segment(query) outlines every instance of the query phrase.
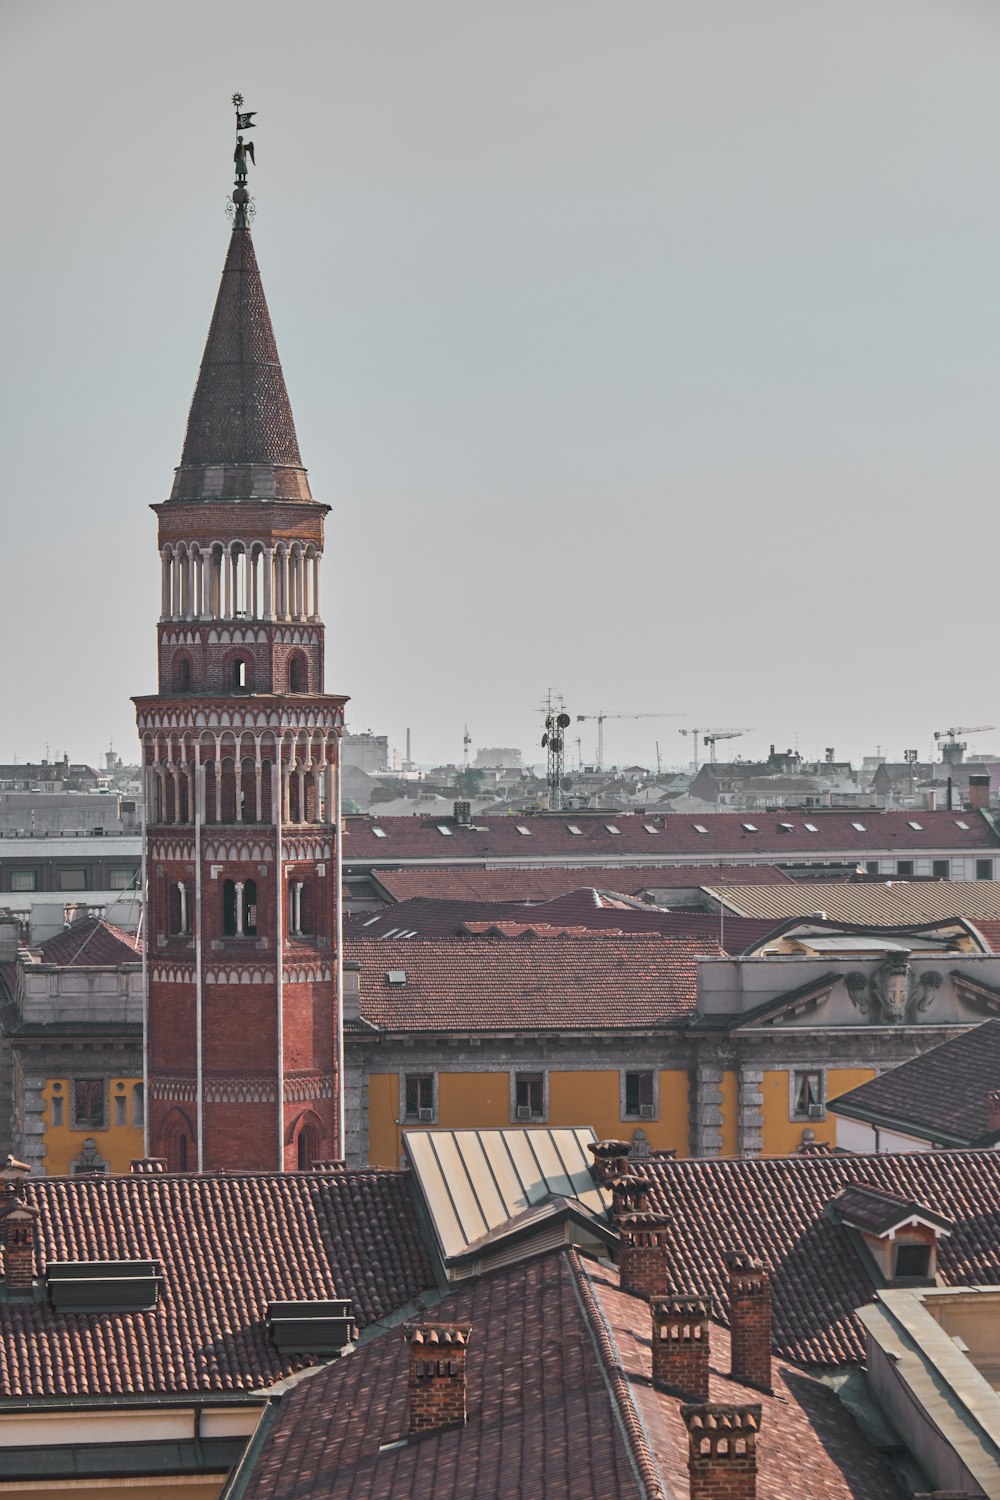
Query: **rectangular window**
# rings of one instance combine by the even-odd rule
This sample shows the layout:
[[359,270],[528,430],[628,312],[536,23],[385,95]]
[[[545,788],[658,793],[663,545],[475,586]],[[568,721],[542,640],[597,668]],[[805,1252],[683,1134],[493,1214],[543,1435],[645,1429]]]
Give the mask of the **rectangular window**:
[[518,1121],[544,1118],[544,1093],[543,1074],[539,1072],[520,1072],[515,1075],[515,1116]]
[[932,877],[940,879],[950,879],[950,861],[946,859],[932,860]]
[[36,870],[12,869],[10,873],[10,892],[32,892],[38,890],[38,874]]
[[794,1078],[793,1115],[797,1118],[823,1118],[823,1080],[821,1071],[815,1071],[795,1071]]
[[976,860],[976,880],[993,880],[993,860],[988,858]]
[[116,1095],[113,1100],[114,1118],[114,1123],[116,1127],[124,1127],[127,1122],[127,1100],[125,1095]]
[[64,1101],[62,1097],[58,1096],[54,1096],[51,1101],[51,1122],[54,1127],[61,1127],[64,1123]]
[[654,1076],[651,1070],[625,1072],[624,1078],[624,1117],[641,1118],[653,1118],[655,1113]]
[[879,865],[877,860],[866,860],[865,865],[866,872],[870,875],[879,875]]
[[925,1278],[929,1275],[930,1261],[930,1246],[926,1244],[913,1244],[901,1243],[896,1246],[895,1265],[895,1278]]
[[132,1125],[140,1127],[144,1125],[144,1085],[140,1083],[135,1083],[132,1093]]
[[406,1074],[405,1079],[405,1119],[430,1123],[435,1119],[434,1078],[432,1074]]
[[911,860],[897,860],[896,869],[897,876],[912,876],[914,872],[914,862]]
[[87,869],[78,867],[62,868],[58,871],[59,883],[59,889],[66,891],[88,890],[89,886]]
[[73,1123],[75,1128],[84,1129],[104,1129],[106,1125],[105,1090],[104,1079],[78,1079],[73,1081]]
[[138,887],[138,871],[128,867],[112,867],[109,872],[108,889],[113,890],[128,890]]

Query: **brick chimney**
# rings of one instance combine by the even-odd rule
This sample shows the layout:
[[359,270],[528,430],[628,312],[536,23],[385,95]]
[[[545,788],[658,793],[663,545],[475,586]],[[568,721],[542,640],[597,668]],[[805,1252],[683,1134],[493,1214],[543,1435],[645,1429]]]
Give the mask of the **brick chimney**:
[[690,1402],[707,1402],[709,1397],[709,1361],[711,1305],[709,1299],[693,1294],[680,1294],[662,1298],[652,1297],[650,1303],[652,1322],[652,1378],[654,1386],[671,1392]]
[[630,1143],[619,1140],[608,1139],[595,1143],[588,1143],[588,1149],[594,1157],[594,1170],[600,1182],[604,1183],[627,1172],[631,1148]]
[[766,1392],[771,1392],[771,1291],[769,1274],[762,1263],[740,1249],[725,1256],[729,1271],[731,1354],[731,1378]]
[[166,1173],[168,1169],[168,1163],[166,1158],[150,1158],[131,1159],[129,1171],[133,1175],[153,1175]]
[[33,1288],[35,1232],[39,1211],[22,1200],[23,1183],[31,1168],[8,1153],[0,1170],[0,1241],[4,1248],[4,1278],[8,1292],[31,1292]]
[[[681,1414],[688,1430],[689,1452],[690,1500],[756,1500],[756,1442],[761,1423],[761,1405],[741,1406],[712,1403],[681,1406]],[[791,1492],[806,1493],[797,1488],[794,1477],[790,1475]]]
[[974,809],[988,809],[990,804],[990,791],[991,779],[989,771],[982,773],[973,773],[969,774],[968,793],[969,806]]
[[641,1213],[647,1210],[651,1187],[647,1179],[635,1173],[627,1172],[621,1175],[610,1178],[607,1183],[612,1195],[612,1215],[616,1220],[627,1213]]
[[620,1284],[623,1291],[648,1299],[667,1295],[667,1267],[669,1218],[661,1211],[625,1213],[618,1218]]
[[991,1132],[1000,1130],[1000,1089],[988,1091],[986,1096],[987,1118],[987,1131]]
[[466,1353],[471,1330],[469,1325],[425,1323],[403,1325],[409,1348],[409,1433],[414,1434],[464,1424],[466,1419]]

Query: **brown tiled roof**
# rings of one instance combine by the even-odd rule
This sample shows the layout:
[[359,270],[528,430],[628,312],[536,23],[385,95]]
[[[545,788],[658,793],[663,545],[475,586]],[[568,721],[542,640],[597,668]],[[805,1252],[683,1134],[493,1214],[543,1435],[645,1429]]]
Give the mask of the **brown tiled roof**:
[[[586,1029],[669,1027],[680,1023],[693,1012],[697,999],[697,956],[721,954],[717,939],[671,938],[633,934],[623,938],[590,934],[555,941],[514,941],[488,938],[347,940],[344,956],[361,964],[360,1007],[363,1019],[392,1031]],[[405,983],[388,983],[388,971],[404,971]]]
[[[375,914],[363,910],[347,917],[347,932],[356,937],[375,938],[404,932],[423,937],[450,936],[496,929],[500,935],[515,936],[528,930],[545,936],[568,932],[655,933],[676,937],[720,938],[720,920],[716,914],[690,909],[635,908],[623,902],[614,902],[591,888],[582,888],[536,904],[410,898]],[[772,934],[774,923],[726,916],[722,932],[727,953],[741,953]]]
[[419,897],[489,903],[545,901],[574,891],[584,885],[606,894],[618,892],[632,897],[648,889],[695,888],[720,884],[790,884],[792,879],[773,865],[708,866],[574,867],[495,868],[467,867],[373,870],[373,877],[396,902]]
[[723,856],[744,861],[816,858],[820,863],[836,857],[853,860],[918,851],[996,851],[1000,838],[992,823],[982,812],[933,812],[796,810],[743,813],[616,813],[481,817],[471,826],[457,826],[450,817],[392,816],[377,820],[355,816],[347,819],[343,851],[345,866],[381,867],[412,859],[450,863],[507,860],[521,864],[558,861],[666,865],[690,858],[710,865]]
[[946,1145],[961,1146],[985,1143],[998,1133],[988,1131],[986,1094],[1000,1088],[1000,1019],[990,1019],[838,1097],[830,1106],[835,1114],[870,1121]]
[[176,471],[171,501],[239,498],[311,500],[307,477],[301,462],[291,409],[249,229],[235,228],[230,237],[222,278],[189,416],[180,467]]
[[265,1318],[268,1301],[349,1297],[362,1327],[397,1309],[434,1283],[411,1195],[407,1173],[347,1171],[229,1176],[164,1175],[26,1180],[24,1200],[40,1211],[36,1275],[52,1260],[158,1259],[166,1280],[158,1305],[150,1312],[83,1314],[56,1312],[45,1301],[0,1301],[0,1399],[166,1393],[250,1391],[264,1387],[311,1362],[310,1357],[279,1352],[268,1334]]
[[42,963],[64,967],[114,967],[141,962],[142,947],[141,940],[98,918],[91,918],[75,924],[41,943],[33,951]]
[[[407,1359],[403,1332],[394,1329],[300,1384],[282,1398],[243,1493],[248,1500],[402,1500],[439,1494],[458,1500],[494,1500],[519,1495],[557,1500],[659,1500],[688,1494],[686,1433],[678,1399],[651,1388],[649,1303],[619,1291],[616,1272],[563,1251],[483,1278],[472,1287],[453,1293],[433,1309],[432,1318],[469,1325],[466,1425],[408,1440]],[[804,1374],[776,1361],[774,1396],[767,1396],[714,1373],[710,1393],[712,1400],[764,1407],[758,1453],[758,1500],[890,1500],[898,1495],[884,1466],[833,1394]],[[728,1340],[723,1330],[712,1328],[713,1368],[728,1370]]]
[[884,882],[792,883],[788,886],[731,890],[713,888],[713,892],[724,899],[728,907],[745,917],[778,922],[823,911],[832,922],[861,926],[925,925],[958,918],[1000,917],[1000,881],[946,882],[889,880]]
[[652,1206],[670,1213],[673,1256],[670,1290],[681,1292],[691,1285],[713,1292],[718,1311],[728,1310],[725,1253],[742,1247],[771,1267],[775,1347],[784,1357],[807,1364],[843,1364],[864,1358],[864,1334],[853,1310],[872,1300],[876,1290],[869,1265],[859,1254],[849,1230],[828,1213],[828,1205],[846,1187],[857,1183],[903,1198],[955,1222],[955,1230],[938,1244],[938,1269],[946,1285],[1000,1282],[1000,1153],[944,1151],[866,1156],[826,1154],[769,1158],[649,1160],[631,1167],[650,1176]]

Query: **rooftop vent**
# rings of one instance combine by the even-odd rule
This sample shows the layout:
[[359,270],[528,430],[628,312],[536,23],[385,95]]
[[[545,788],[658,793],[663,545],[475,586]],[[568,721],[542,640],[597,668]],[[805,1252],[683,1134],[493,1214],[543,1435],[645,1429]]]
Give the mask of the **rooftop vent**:
[[96,1262],[78,1261],[49,1262],[46,1269],[48,1290],[52,1307],[66,1311],[138,1311],[150,1309],[158,1302],[164,1279],[160,1262],[156,1260],[109,1260]]
[[402,969],[394,969],[388,971],[386,975],[387,984],[398,986],[406,985],[407,980],[406,971]]
[[467,800],[459,800],[454,802],[453,807],[453,814],[456,825],[466,827],[471,825],[471,802]]
[[266,1319],[273,1343],[281,1352],[302,1352],[333,1355],[343,1353],[355,1340],[357,1332],[350,1299],[331,1299],[326,1300],[278,1301],[267,1304]]

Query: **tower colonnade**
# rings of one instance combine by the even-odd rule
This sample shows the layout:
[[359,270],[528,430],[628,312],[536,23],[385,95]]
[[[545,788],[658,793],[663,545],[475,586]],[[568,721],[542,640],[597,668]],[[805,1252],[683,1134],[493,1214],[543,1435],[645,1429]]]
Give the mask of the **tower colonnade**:
[[319,620],[321,550],[311,543],[285,542],[268,543],[237,538],[224,541],[170,541],[161,546],[161,621],[242,619],[271,620]]

